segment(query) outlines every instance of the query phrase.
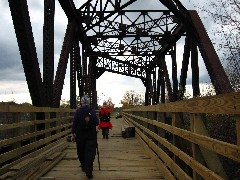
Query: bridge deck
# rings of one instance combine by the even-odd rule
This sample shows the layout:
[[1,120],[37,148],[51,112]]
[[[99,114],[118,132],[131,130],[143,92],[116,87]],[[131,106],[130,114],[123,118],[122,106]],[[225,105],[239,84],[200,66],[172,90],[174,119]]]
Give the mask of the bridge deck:
[[[154,162],[147,153],[142,146],[137,137],[124,139],[121,135],[121,128],[124,124],[124,121],[121,119],[112,119],[113,127],[114,125],[112,132],[110,129],[110,138],[107,140],[102,138],[101,131],[98,135],[98,139],[100,159],[101,170],[99,172],[98,160],[97,162],[97,155],[94,162],[94,172],[93,170],[94,179],[150,179],[164,179],[161,173]],[[66,155],[60,162],[47,173],[40,179],[87,179],[85,175],[81,170],[79,166],[79,162],[77,158],[76,149],[75,143],[70,143],[69,147],[65,151]]]

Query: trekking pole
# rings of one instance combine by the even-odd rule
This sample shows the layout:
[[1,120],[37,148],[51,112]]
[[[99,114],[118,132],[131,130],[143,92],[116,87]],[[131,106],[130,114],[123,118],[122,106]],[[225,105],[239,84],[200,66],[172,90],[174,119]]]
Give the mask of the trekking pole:
[[98,159],[99,169],[100,171],[100,162],[99,155],[98,142],[97,144],[97,151]]

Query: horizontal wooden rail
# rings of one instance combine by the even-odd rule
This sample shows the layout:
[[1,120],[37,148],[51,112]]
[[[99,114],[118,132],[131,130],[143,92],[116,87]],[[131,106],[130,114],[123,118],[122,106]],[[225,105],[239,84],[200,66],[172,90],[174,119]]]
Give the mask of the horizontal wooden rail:
[[[2,119],[0,119],[0,152],[1,150],[0,158],[0,162],[1,166],[0,171],[0,177],[6,177],[2,174],[11,174],[11,178],[17,177],[18,175],[22,175],[26,172],[33,167],[26,164],[24,167],[20,168],[19,172],[12,172],[12,168],[19,164],[27,159],[28,159],[29,163],[33,157],[38,157],[39,162],[44,160],[47,156],[38,156],[48,152],[49,157],[55,151],[49,152],[48,149],[55,149],[64,142],[64,145],[59,149],[66,148],[67,138],[71,131],[74,109],[62,108],[37,107],[16,105],[17,106],[8,105],[0,106],[0,112]],[[40,120],[36,119],[39,112],[41,118],[45,118]],[[61,159],[62,155],[59,151],[59,157],[55,159],[57,160]],[[32,166],[34,163],[32,161]],[[52,162],[53,164],[57,162]]]
[[22,135],[12,138],[6,139],[1,140],[0,143],[0,147],[1,147],[15,143],[20,141],[23,140],[35,137],[42,134],[48,133],[54,131],[59,130],[63,128],[69,129],[70,126],[71,128],[72,123],[68,123],[70,124],[63,125],[57,126],[59,127],[54,127],[39,131],[38,131],[31,133],[26,134],[28,133],[26,133]]
[[68,116],[70,117],[58,118],[48,119],[44,120],[40,120],[26,121],[18,123],[6,124],[1,124],[0,127],[0,131],[3,130],[12,129],[16,128],[29,126],[34,125],[46,123],[56,122],[56,121],[60,122],[65,121],[70,119],[68,118],[73,118],[73,116]]
[[42,107],[27,106],[17,105],[1,105],[0,112],[5,112],[3,113],[10,112],[10,113],[17,112],[21,112],[21,113],[25,112],[29,113],[34,112],[32,113],[43,112],[45,113],[50,112],[56,112],[54,113],[61,112],[75,112],[75,110],[74,109],[64,108],[58,108]]
[[[183,138],[193,143],[197,144],[206,148],[217,153],[230,158],[235,161],[240,162],[240,148],[239,146],[228,143],[212,138],[208,137],[195,133],[182,129],[175,127],[159,122],[158,121],[140,117],[141,116],[131,115],[133,114],[124,113],[130,117],[135,118],[142,121],[142,122],[146,122],[150,124],[154,125],[157,127],[159,127],[173,134]],[[153,132],[150,132],[145,127],[146,132],[151,133]]]
[[240,92],[234,92],[236,93],[231,93],[213,96],[204,97],[200,97],[187,100],[168,103],[166,103],[159,105],[143,106],[124,110],[127,111],[140,111],[147,112],[145,111],[162,112],[179,112],[200,113],[221,114],[233,114],[235,115],[240,114]]
[[[188,178],[198,179],[197,176],[201,176],[205,179],[228,179],[228,178],[222,167],[221,162],[218,158],[217,154],[229,159],[238,163],[240,162],[240,124],[240,92],[236,92],[208,97],[196,98],[188,100],[174,102],[148,106],[143,106],[124,110],[123,115],[126,121],[134,125],[137,129],[136,131],[142,139],[159,158],[177,178],[182,179],[190,179]],[[226,115],[234,119],[235,117],[236,137],[236,144],[234,144],[209,137],[201,118],[204,114],[209,116],[218,115]],[[178,160],[175,159],[177,157],[182,160],[186,165],[192,169],[192,174],[187,174],[182,170]],[[189,126],[188,128],[177,125],[176,122],[183,122],[184,118],[188,118]],[[184,151],[179,148],[180,144],[176,144],[176,140],[181,143],[184,139],[184,144],[190,147],[185,147],[188,151]],[[212,157],[207,156],[204,154],[200,155],[199,153],[203,153],[207,150]],[[198,159],[202,157],[206,164]],[[199,147],[199,151],[196,153],[196,147]],[[171,156],[165,152],[170,152]],[[215,169],[212,164],[216,165]],[[186,116],[182,116],[184,112]],[[212,160],[207,158],[214,158]],[[211,161],[212,165],[208,163]]]
[[[167,141],[165,139],[158,136],[153,132],[149,130],[143,126],[139,124],[128,118],[126,119],[128,120],[148,134],[152,136],[151,137],[155,138],[156,140],[167,148],[177,156],[181,159],[187,164],[189,165],[194,169],[205,179],[222,179],[222,178],[202,165],[185,153]],[[147,141],[151,148],[152,145],[152,150],[153,148],[155,152],[157,152],[160,158],[163,157],[163,152],[158,153],[161,151],[160,148],[149,139]],[[189,179],[189,178],[179,167],[177,171],[172,169],[173,172],[177,175],[179,179]],[[172,164],[173,163],[169,164],[169,168],[170,168],[174,165]],[[176,173],[180,173],[182,171],[181,175],[176,174]]]

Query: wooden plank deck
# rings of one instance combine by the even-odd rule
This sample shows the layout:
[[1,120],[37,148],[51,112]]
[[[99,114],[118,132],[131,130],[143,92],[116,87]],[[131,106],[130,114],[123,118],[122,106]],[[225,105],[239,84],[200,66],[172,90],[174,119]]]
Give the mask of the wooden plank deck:
[[[94,179],[100,180],[111,179],[123,180],[135,179],[139,180],[142,179],[147,180],[160,179],[164,179],[162,175],[157,166],[144,149],[136,137],[124,139],[121,135],[121,127],[126,124],[123,119],[112,119],[113,128],[112,132],[110,129],[110,138],[107,140],[102,138],[101,132],[99,132],[98,137],[101,170],[99,172],[98,159],[97,154],[94,163],[94,169],[93,173]],[[79,166],[79,162],[77,158],[76,149],[75,143],[70,143],[69,147],[65,150],[66,156],[54,167],[46,174],[41,178],[42,180],[47,179],[54,179],[58,180],[67,179],[87,179],[87,178]]]

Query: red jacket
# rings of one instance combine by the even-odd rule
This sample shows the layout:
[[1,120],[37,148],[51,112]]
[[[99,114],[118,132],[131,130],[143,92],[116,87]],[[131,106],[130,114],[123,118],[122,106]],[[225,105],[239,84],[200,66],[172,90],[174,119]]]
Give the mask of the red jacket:
[[112,124],[109,120],[109,122],[100,122],[99,126],[98,124],[98,129],[104,128],[105,127],[109,127],[107,128],[112,129]]
[[110,128],[111,130],[112,128],[112,123],[110,121],[110,111],[106,108],[101,108],[99,112],[99,119],[100,119],[104,112],[105,112],[108,117],[109,121],[107,122],[100,121],[98,128],[100,129],[106,127]]

